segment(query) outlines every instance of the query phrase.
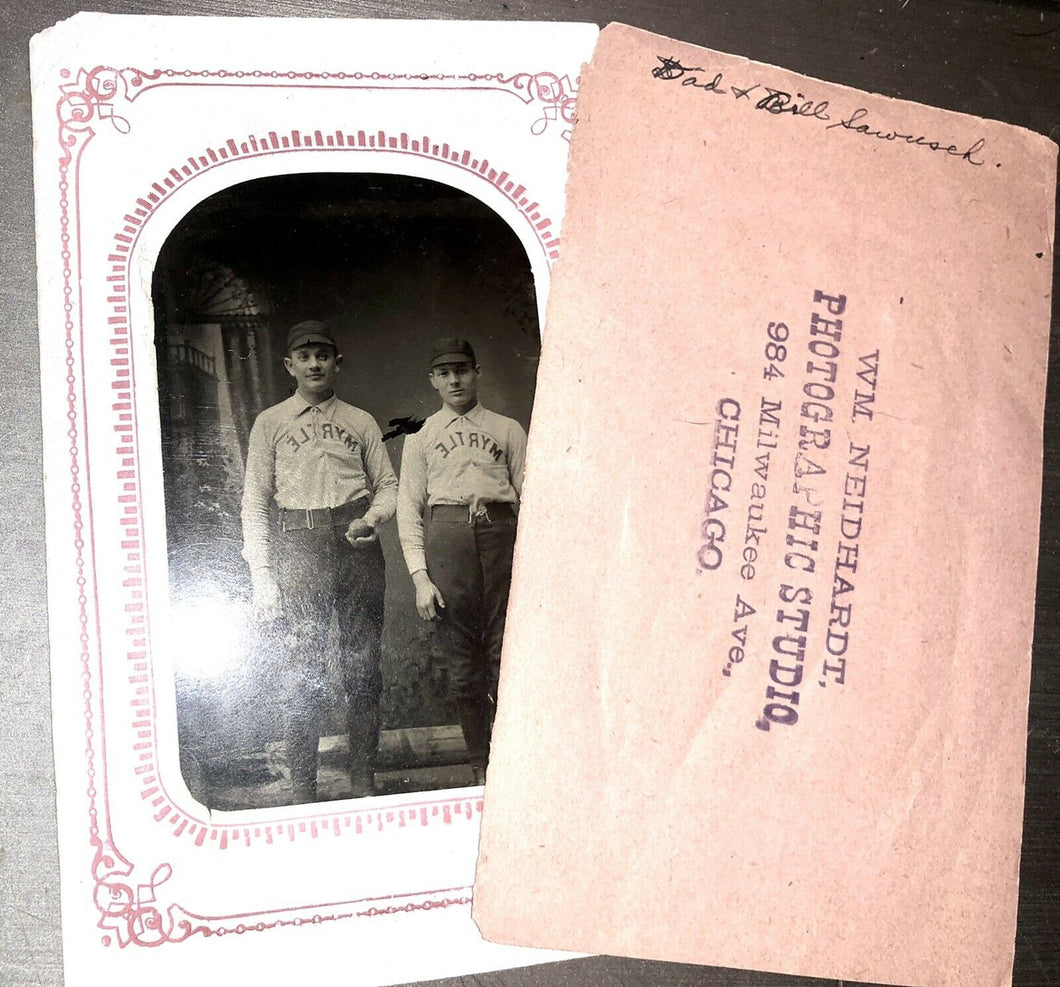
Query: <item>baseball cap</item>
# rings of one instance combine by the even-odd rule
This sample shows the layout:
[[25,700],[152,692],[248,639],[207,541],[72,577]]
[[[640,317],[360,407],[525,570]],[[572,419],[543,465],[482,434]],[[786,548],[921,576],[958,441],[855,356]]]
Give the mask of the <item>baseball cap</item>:
[[323,343],[328,344],[338,349],[336,341],[329,327],[323,322],[312,320],[308,320],[299,323],[292,327],[288,333],[286,346],[287,352],[311,343]]
[[465,339],[454,337],[436,339],[431,346],[431,367],[441,363],[469,360],[473,365],[477,363],[474,351],[470,343]]

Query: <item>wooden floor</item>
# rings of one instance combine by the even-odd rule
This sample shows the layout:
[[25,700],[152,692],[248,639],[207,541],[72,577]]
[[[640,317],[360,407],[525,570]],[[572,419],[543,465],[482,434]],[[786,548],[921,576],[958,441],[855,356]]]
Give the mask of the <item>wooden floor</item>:
[[[459,725],[382,731],[375,780],[377,796],[473,786],[474,780]],[[222,772],[215,771],[188,782],[194,794],[214,811],[250,810],[291,804],[290,776],[282,743],[271,743],[261,751],[246,755]],[[347,737],[340,735],[321,738],[319,749],[317,803],[353,798],[347,768]]]

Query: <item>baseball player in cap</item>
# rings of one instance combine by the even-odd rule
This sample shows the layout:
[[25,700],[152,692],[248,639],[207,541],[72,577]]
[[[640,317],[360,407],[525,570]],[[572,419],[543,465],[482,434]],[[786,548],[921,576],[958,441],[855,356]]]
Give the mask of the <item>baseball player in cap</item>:
[[[377,424],[369,414],[335,397],[335,383],[342,361],[334,336],[326,324],[307,320],[290,329],[284,363],[297,388],[290,398],[261,412],[250,433],[242,511],[244,554],[251,571],[255,613],[265,621],[279,620],[285,644],[283,675],[285,737],[294,803],[315,801],[318,747],[326,684],[325,647],[333,612],[338,622],[343,683],[349,702],[348,725],[351,781],[354,795],[368,795],[374,790],[374,762],[379,739],[380,665],[385,583],[384,561],[377,534],[378,526],[393,517],[397,498],[397,482]],[[278,522],[273,522],[271,504],[279,508]]]
[[430,352],[429,381],[442,400],[442,408],[427,419],[420,430],[404,439],[398,503],[398,530],[403,552],[416,589],[416,606],[422,619],[438,621],[443,646],[450,660],[451,686],[459,711],[462,729],[477,783],[484,782],[511,575],[517,509],[522,483],[527,435],[518,422],[485,409],[476,399],[480,370],[471,343],[458,337],[436,340]]

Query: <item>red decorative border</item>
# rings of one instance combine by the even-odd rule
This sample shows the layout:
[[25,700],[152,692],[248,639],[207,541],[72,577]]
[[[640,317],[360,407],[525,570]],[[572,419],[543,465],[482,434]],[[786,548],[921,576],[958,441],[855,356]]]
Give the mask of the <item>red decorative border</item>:
[[[534,104],[541,114],[531,125],[533,135],[541,135],[555,122],[563,122],[561,136],[568,141],[575,116],[576,93],[581,79],[546,71],[517,73],[509,76],[499,73],[478,73],[458,74],[436,73],[324,72],[161,69],[149,74],[141,73],[136,86],[139,92],[165,85],[202,85],[248,87],[259,85],[272,85],[283,79],[286,85],[309,88],[439,90],[492,90],[510,93],[528,104]],[[129,97],[131,101],[139,93],[133,92]]]
[[[56,107],[60,148],[59,180],[71,484],[87,763],[89,834],[93,849],[94,899],[105,944],[152,946],[183,941],[196,934],[219,935],[325,921],[470,904],[469,887],[280,910],[295,917],[263,920],[267,913],[209,917],[192,914],[178,904],[161,905],[157,890],[173,876],[170,864],[161,862],[147,878],[115,848],[112,840],[107,791],[98,595],[93,581],[92,596],[97,642],[95,663],[91,655],[87,571],[96,572],[90,493],[83,504],[78,442],[78,414],[84,419],[84,478],[89,477],[85,383],[76,381],[75,365],[84,366],[84,328],[82,324],[79,183],[79,162],[96,124],[106,121],[123,135],[131,126],[116,108],[155,85],[212,84],[198,80],[237,80],[253,73],[120,70],[101,66],[79,72],[75,82],[63,85]],[[439,816],[445,824],[482,812],[481,798],[445,799],[374,809],[322,813],[317,816],[258,825],[211,823],[193,818],[172,803],[157,775],[154,745],[154,693],[148,654],[144,575],[142,566],[143,518],[138,486],[135,385],[128,336],[128,262],[142,227],[170,191],[199,174],[234,159],[300,151],[379,151],[412,154],[441,161],[477,175],[502,192],[530,224],[550,266],[558,255],[558,239],[550,233],[551,222],[508,174],[463,150],[421,136],[312,131],[297,131],[228,141],[169,170],[130,210],[109,254],[108,295],[114,420],[123,537],[129,673],[132,714],[142,798],[151,802],[155,820],[172,825],[174,836],[188,835],[197,847],[214,841],[219,849],[311,836],[427,824]],[[515,76],[385,76],[385,83],[423,89],[437,81],[485,83],[454,88],[508,88],[525,102],[540,101],[545,109],[530,131],[540,135],[552,120],[573,121],[573,99],[568,78],[546,73]],[[289,87],[293,80],[368,79],[374,89],[384,79],[376,73],[261,73],[262,85]],[[405,901],[341,914],[300,914],[314,908],[362,905],[384,901]],[[259,918],[257,923],[224,924],[234,918]],[[98,795],[96,761],[97,746],[102,759]],[[100,684],[99,697],[92,696],[93,676]],[[86,563],[86,514],[89,557]]]
[[[90,70],[80,69],[76,81],[62,87],[64,95],[60,102],[60,114],[77,123],[87,123],[93,116],[108,120],[123,133],[128,133],[129,121],[114,112],[114,100],[118,98],[131,102],[152,88],[174,85],[200,85],[247,88],[262,87],[315,88],[319,89],[487,90],[506,92],[539,110],[541,115],[532,122],[530,129],[535,136],[543,135],[553,123],[562,123],[561,137],[569,142],[575,115],[576,98],[580,79],[547,71],[517,73],[508,77],[500,73],[443,74],[439,73],[322,72],[164,69],[148,72],[129,68],[118,70],[103,65]],[[60,72],[64,78],[70,78],[71,72],[65,68]]]
[[559,237],[552,232],[552,221],[541,213],[539,203],[526,195],[526,188],[510,176],[509,172],[492,167],[488,159],[475,156],[472,151],[453,147],[447,142],[439,143],[426,134],[414,138],[404,131],[394,136],[381,129],[371,133],[359,129],[356,133],[339,130],[325,134],[318,129],[311,132],[296,129],[284,134],[270,131],[264,136],[249,135],[243,140],[229,139],[219,146],[206,148],[204,153],[190,156],[158,179],[124,218],[127,223],[115,237],[117,251],[128,252],[135,241],[140,227],[169,192],[196,175],[226,162],[241,158],[251,158],[291,151],[347,151],[351,150],[393,152],[442,161],[484,179],[500,191],[517,209],[530,225],[545,254],[550,268],[559,256]]

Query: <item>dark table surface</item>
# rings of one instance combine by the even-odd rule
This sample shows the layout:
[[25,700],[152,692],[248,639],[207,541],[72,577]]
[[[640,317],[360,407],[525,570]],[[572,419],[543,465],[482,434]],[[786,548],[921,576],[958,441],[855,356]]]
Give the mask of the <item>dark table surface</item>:
[[[629,24],[859,88],[1018,124],[1060,140],[1060,6],[1055,2],[884,0],[544,0],[534,3],[517,0],[247,0],[239,5],[218,0],[156,0],[137,3],[96,0],[89,8],[114,13],[580,20]],[[0,984],[10,987],[62,984],[58,871],[50,726],[39,389],[33,231],[28,43],[31,35],[79,9],[71,2],[7,3],[4,12],[0,203],[4,220],[0,261],[0,386],[3,429],[0,444],[0,772]],[[1021,985],[1060,985],[1060,596],[1060,390],[1054,373],[1048,388],[1045,423],[1045,459],[1033,671],[1029,715],[1026,804],[1014,983]],[[437,983],[577,986],[832,983],[729,970],[606,957],[598,957]],[[1057,351],[1058,312],[1054,273],[1053,354]]]

